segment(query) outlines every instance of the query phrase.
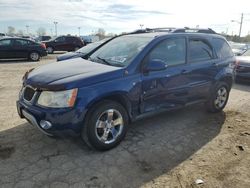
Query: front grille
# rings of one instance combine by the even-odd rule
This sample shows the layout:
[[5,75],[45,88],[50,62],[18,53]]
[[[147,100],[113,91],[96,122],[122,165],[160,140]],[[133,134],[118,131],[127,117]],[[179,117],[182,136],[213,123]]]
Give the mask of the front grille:
[[236,70],[238,72],[245,73],[250,72],[250,67],[244,66],[239,65]]
[[31,101],[33,97],[34,96],[36,91],[30,87],[25,87],[23,95],[23,98],[27,101]]

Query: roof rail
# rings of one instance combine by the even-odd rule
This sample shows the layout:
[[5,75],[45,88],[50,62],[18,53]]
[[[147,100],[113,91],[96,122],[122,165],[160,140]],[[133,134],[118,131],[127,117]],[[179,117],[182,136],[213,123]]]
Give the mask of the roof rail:
[[150,28],[140,29],[127,33],[130,34],[136,34],[143,33],[158,32],[170,32],[176,29],[177,28],[171,27],[164,27],[160,28]]
[[166,27],[163,27],[159,28],[151,28],[139,29],[132,32],[126,33],[129,34],[136,34],[145,33],[160,32],[164,32],[181,33],[199,33],[214,34],[218,34],[215,31],[210,28],[205,29],[201,28],[192,28],[186,27],[182,28]]
[[193,28],[186,27],[182,28],[179,28],[174,30],[173,33],[202,33],[213,34],[217,34],[215,31],[210,28],[205,29],[203,28]]

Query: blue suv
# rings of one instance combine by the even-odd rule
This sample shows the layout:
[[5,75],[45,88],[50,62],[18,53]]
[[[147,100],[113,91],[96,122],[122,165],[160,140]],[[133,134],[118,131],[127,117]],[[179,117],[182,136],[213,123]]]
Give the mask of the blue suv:
[[197,103],[204,103],[207,110],[211,112],[219,112],[225,107],[234,78],[235,59],[231,49],[224,37],[220,36],[210,29],[179,29],[153,29],[142,32],[119,36],[106,44],[91,55],[88,60],[78,58],[57,63],[48,64],[29,71],[23,76],[23,85],[17,103],[17,109],[21,118],[25,118],[46,135],[51,136],[60,134],[73,133],[79,135],[90,146],[99,150],[107,150],[117,146],[125,136],[129,123],[155,111],[170,110]]

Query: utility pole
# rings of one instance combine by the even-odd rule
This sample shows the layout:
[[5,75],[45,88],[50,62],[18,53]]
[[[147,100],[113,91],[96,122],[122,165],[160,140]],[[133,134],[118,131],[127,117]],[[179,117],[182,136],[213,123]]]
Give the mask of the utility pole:
[[243,21],[243,12],[241,15],[240,27],[239,34],[239,38],[241,35],[241,33]]
[[55,21],[54,23],[55,25],[55,36],[57,36],[57,26],[58,22]]
[[142,29],[144,25],[142,24],[139,25],[141,29]]
[[236,20],[231,20],[231,22],[235,22],[239,24],[240,25],[239,34],[239,38],[241,36],[241,32],[243,23],[243,19],[244,15],[242,12],[240,21]]
[[80,31],[81,27],[78,27],[79,35],[80,38]]

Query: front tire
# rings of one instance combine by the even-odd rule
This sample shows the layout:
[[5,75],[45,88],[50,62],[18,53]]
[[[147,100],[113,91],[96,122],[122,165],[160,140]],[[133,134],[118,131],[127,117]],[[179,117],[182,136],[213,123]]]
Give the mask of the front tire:
[[89,146],[98,150],[108,150],[113,148],[119,144],[122,141],[126,134],[128,125],[128,116],[126,111],[123,106],[118,103],[113,101],[106,100],[93,106],[89,111],[86,117],[86,121],[82,130],[81,136],[85,143]]
[[40,54],[37,52],[31,52],[29,55],[29,59],[32,61],[39,61],[40,59]]
[[205,103],[208,112],[216,113],[222,111],[226,105],[229,97],[230,88],[228,84],[225,82],[219,82],[215,87],[212,92],[210,99]]

